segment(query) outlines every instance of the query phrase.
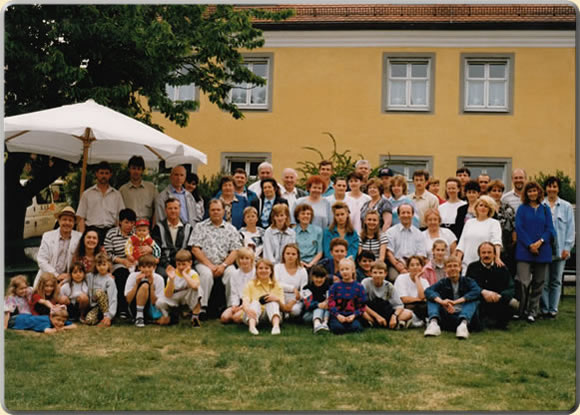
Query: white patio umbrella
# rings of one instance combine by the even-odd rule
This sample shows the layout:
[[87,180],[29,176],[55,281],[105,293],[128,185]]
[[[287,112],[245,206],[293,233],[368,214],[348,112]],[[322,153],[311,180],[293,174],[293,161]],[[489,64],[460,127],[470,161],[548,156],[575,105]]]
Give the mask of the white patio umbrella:
[[53,156],[75,163],[82,159],[81,194],[84,190],[87,164],[94,164],[101,161],[116,162],[125,162],[133,155],[142,156],[147,166],[154,166],[161,160],[165,160],[166,166],[171,167],[178,164],[189,163],[195,165],[207,163],[207,155],[137,120],[98,104],[91,99],[83,103],[65,106],[4,118],[5,143],[9,152],[23,152]]

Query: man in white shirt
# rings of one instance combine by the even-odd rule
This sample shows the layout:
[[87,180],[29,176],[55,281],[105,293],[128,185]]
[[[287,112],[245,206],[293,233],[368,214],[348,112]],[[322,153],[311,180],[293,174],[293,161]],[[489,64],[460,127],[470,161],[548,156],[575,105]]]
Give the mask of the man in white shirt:
[[287,200],[291,216],[293,216],[294,209],[296,204],[296,200],[299,198],[307,195],[307,192],[303,190],[296,187],[297,177],[297,173],[294,169],[290,168],[284,168],[282,175],[282,179],[283,187],[281,193],[281,197]]
[[439,205],[439,202],[436,196],[426,190],[427,182],[429,178],[429,173],[425,170],[418,170],[413,173],[413,181],[415,188],[415,192],[409,195],[415,204],[420,222],[420,229],[425,229],[426,226],[424,218],[424,214],[429,208],[438,209]]
[[387,230],[387,258],[391,265],[388,270],[388,277],[391,282],[395,281],[399,274],[408,272],[406,265],[406,259],[413,255],[418,255],[423,257],[427,257],[423,234],[420,230],[412,225],[412,221],[414,214],[414,209],[412,205],[403,202],[398,208],[398,212],[400,223],[393,226]]
[[109,163],[104,161],[97,165],[95,174],[97,183],[83,192],[77,209],[78,225],[77,229],[80,233],[84,232],[86,226],[93,226],[99,229],[100,239],[103,240],[108,230],[117,225],[118,216],[120,211],[125,208],[122,196],[119,191],[110,186],[109,182],[112,176],[112,168]]
[[526,172],[520,168],[515,168],[512,173],[512,183],[513,189],[502,196],[501,201],[506,203],[511,206],[516,213],[518,208],[521,204],[521,196],[524,186],[526,182],[527,178]]

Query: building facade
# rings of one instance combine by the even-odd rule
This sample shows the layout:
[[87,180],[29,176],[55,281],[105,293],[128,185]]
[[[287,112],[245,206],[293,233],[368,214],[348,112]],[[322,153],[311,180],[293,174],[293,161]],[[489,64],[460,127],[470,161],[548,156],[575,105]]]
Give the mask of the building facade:
[[245,61],[251,70],[267,79],[267,87],[257,88],[243,84],[232,91],[232,100],[244,109],[245,119],[236,120],[210,103],[206,96],[190,86],[174,92],[176,100],[181,96],[200,96],[200,109],[191,113],[189,125],[183,129],[159,119],[168,134],[207,153],[209,162],[197,172],[203,176],[243,166],[252,175],[260,162],[266,160],[275,164],[275,177],[280,178],[283,167],[296,167],[299,160],[318,161],[318,156],[302,147],[313,145],[327,155],[332,150],[331,141],[323,132],[333,133],[340,151],[348,149],[354,156],[363,155],[374,167],[387,161],[396,170],[410,176],[415,169],[425,168],[442,180],[454,174],[457,167],[466,165],[476,176],[481,170],[503,180],[509,190],[511,168],[522,167],[531,175],[561,170],[573,177],[575,173],[575,70],[575,8],[567,5],[300,5],[294,5],[295,15],[286,21],[277,23],[256,22],[264,31],[265,47],[244,54]]

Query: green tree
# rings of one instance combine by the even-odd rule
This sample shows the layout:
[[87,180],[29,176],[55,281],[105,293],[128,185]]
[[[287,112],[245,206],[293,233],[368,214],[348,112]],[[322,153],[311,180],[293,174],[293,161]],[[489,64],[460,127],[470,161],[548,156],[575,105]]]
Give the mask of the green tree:
[[[207,95],[211,102],[238,119],[244,117],[238,108],[227,100],[233,84],[245,83],[263,85],[265,80],[255,75],[244,66],[240,49],[254,49],[263,45],[262,32],[252,26],[252,19],[281,20],[291,15],[292,11],[271,12],[227,5],[11,5],[5,11],[5,114],[9,116],[84,101],[89,98],[159,129],[152,121],[153,108],[180,126],[187,125],[189,111],[195,110],[199,104],[195,101],[172,102],[166,94],[166,85],[179,86],[193,83]],[[34,195],[51,182],[71,169],[68,163],[51,161],[47,157],[31,171],[32,179],[24,186],[20,186],[20,174],[29,157],[21,154],[8,154],[5,160],[5,191],[11,200],[6,205],[6,241],[21,239],[26,208]],[[16,259],[8,253],[7,258]]]
[[573,204],[577,203],[576,202],[576,191],[575,184],[570,177],[560,170],[556,170],[556,174],[550,173],[544,173],[540,171],[538,175],[533,178],[542,188],[545,188],[545,182],[550,176],[554,176],[560,179],[561,183],[559,197]]

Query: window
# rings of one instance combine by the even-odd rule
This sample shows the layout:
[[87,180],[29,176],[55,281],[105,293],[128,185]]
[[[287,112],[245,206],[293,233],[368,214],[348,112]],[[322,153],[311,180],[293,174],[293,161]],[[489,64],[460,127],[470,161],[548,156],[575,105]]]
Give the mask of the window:
[[463,55],[463,68],[462,73],[463,79],[462,98],[464,112],[511,112],[512,91],[513,79],[513,57],[507,56],[500,57]]
[[265,79],[267,83],[263,86],[259,86],[252,84],[244,83],[237,85],[231,89],[230,94],[231,102],[237,105],[240,109],[251,110],[271,110],[272,94],[272,68],[273,54],[244,56],[244,65],[256,75]]
[[511,177],[512,163],[511,158],[478,157],[458,157],[457,167],[467,167],[471,173],[471,178],[476,180],[480,174],[488,174],[492,180],[499,179],[506,185],[506,189],[510,188],[511,184]]
[[387,111],[419,111],[428,112],[432,111],[433,107],[432,99],[433,95],[433,80],[434,54],[426,55],[413,55],[385,54],[384,63],[384,109]]
[[405,176],[407,180],[409,194],[414,192],[414,188],[412,176],[415,171],[420,170],[426,170],[432,174],[433,158],[430,156],[391,156],[381,156],[380,159],[381,166],[387,166],[392,169],[395,175],[399,174]]
[[271,162],[271,153],[221,153],[222,169],[229,174],[233,174],[236,169],[240,168],[245,170],[249,178],[256,178],[258,173],[258,166],[265,161]]
[[190,100],[196,100],[196,89],[194,84],[176,86],[172,86],[166,83],[166,92],[169,99],[175,102]]

